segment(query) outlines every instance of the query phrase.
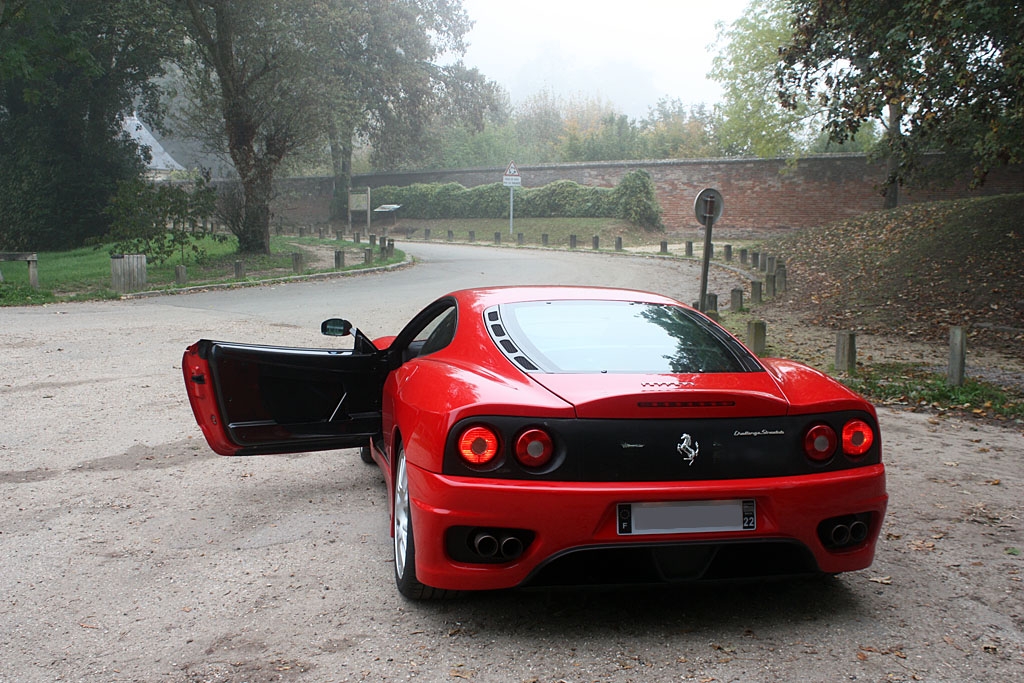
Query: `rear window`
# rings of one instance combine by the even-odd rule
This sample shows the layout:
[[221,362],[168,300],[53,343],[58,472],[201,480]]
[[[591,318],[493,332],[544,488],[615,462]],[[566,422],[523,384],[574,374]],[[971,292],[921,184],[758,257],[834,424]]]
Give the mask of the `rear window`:
[[761,369],[759,363],[727,334],[696,313],[676,306],[631,302],[587,300],[574,301],[527,302],[501,305],[485,312],[489,330],[499,348],[525,370],[555,373],[708,373],[755,371]]

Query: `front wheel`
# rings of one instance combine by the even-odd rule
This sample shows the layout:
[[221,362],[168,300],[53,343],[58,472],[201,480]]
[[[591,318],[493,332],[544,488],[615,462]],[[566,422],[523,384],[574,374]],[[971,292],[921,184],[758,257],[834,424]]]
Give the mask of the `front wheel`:
[[399,445],[394,489],[394,561],[396,585],[400,593],[408,599],[419,600],[436,599],[451,596],[453,592],[429,587],[419,582],[416,577],[415,564],[415,544],[413,532],[411,499],[409,493],[407,465],[403,446]]

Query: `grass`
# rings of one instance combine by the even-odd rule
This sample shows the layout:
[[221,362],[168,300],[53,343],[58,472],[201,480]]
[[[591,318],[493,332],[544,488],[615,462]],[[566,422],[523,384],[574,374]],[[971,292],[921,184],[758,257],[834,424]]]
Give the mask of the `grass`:
[[[86,247],[63,252],[40,252],[38,273],[40,289],[36,290],[29,286],[27,265],[19,262],[0,262],[4,278],[0,285],[0,306],[36,305],[66,301],[119,298],[119,294],[110,289],[111,281],[109,246]],[[284,236],[272,236],[270,255],[237,255],[237,239],[205,239],[199,244],[207,254],[200,260],[186,260],[189,286],[196,286],[290,276],[294,274],[291,254],[301,246],[329,246],[334,249],[347,250],[360,250],[368,245],[345,241]],[[176,256],[161,264],[149,264],[147,268],[147,290],[175,289],[175,269],[182,261]],[[240,280],[235,278],[234,264],[237,259],[244,262],[246,277]],[[360,257],[357,262],[342,269],[347,271],[366,267]],[[404,261],[404,253],[397,250],[388,263]],[[307,267],[305,273],[318,272]],[[380,261],[374,261],[374,266],[382,265]]]
[[931,369],[910,363],[878,363],[859,367],[855,375],[841,380],[848,386],[876,403],[903,405],[914,407],[964,413],[1000,420],[1024,420],[1024,395],[989,383],[967,378],[962,386],[952,386],[947,383],[945,376]]

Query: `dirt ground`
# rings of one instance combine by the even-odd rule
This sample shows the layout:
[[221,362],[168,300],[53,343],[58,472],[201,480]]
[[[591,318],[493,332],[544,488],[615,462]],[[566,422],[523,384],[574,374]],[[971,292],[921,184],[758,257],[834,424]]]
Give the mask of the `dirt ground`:
[[[550,683],[594,681],[1007,681],[1024,679],[1024,429],[880,407],[890,504],[872,568],[822,580],[636,591],[504,592],[426,605],[405,602],[393,587],[385,492],[380,474],[351,451],[244,459],[219,458],[205,447],[182,391],[179,361],[184,344],[215,331],[222,338],[298,345],[319,343],[314,330],[250,315],[241,302],[231,314],[207,305],[202,297],[163,297],[151,300],[89,303],[0,310],[0,644],[0,682],[45,681],[459,681]],[[770,327],[806,356],[831,348],[833,333],[806,327],[780,310],[764,309]],[[878,337],[857,340],[864,355],[943,359],[941,349]],[[983,363],[1012,372],[1021,369],[1013,361],[992,356]]]

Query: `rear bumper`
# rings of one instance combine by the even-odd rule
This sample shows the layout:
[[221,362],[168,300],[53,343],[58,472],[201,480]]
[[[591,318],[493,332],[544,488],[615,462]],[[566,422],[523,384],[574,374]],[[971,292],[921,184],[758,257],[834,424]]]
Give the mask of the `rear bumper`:
[[[600,558],[604,549],[614,554],[641,548],[685,549],[792,546],[808,559],[808,569],[828,574],[863,569],[871,564],[887,500],[884,466],[879,464],[851,470],[794,477],[688,482],[608,483],[501,481],[439,475],[409,465],[418,579],[425,584],[441,589],[488,590],[521,586],[534,580],[545,566],[572,555]],[[756,531],[619,536],[615,520],[618,503],[749,499],[753,498],[758,506]],[[450,530],[457,527],[526,529],[533,536],[520,556],[509,562],[478,563],[453,560],[445,541]],[[826,547],[818,532],[823,521],[856,513],[869,522],[865,539],[840,549]],[[722,559],[752,557],[769,564],[775,553],[725,553]],[[776,566],[752,566],[743,576],[776,575]],[[688,580],[692,575],[683,571],[679,580]]]

